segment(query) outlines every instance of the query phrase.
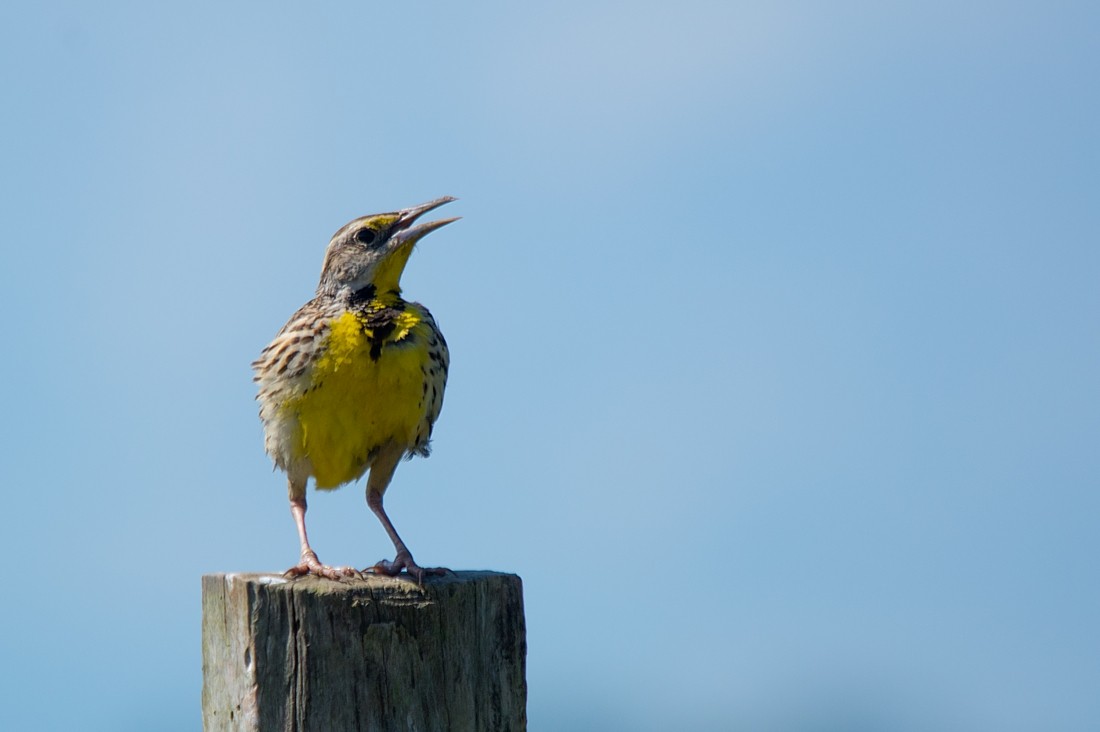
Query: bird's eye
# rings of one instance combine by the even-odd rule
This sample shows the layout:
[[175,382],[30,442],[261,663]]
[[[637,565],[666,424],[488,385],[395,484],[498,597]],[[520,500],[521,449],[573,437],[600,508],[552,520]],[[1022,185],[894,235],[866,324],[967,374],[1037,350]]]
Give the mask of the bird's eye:
[[369,245],[375,241],[377,235],[374,230],[365,227],[356,232],[355,239],[362,244]]

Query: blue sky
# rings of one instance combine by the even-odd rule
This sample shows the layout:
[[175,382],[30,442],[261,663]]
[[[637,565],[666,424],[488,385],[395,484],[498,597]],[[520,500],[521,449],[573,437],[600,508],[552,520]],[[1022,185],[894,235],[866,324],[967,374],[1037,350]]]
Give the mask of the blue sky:
[[[61,3],[0,9],[3,245],[0,288],[7,313],[5,551],[9,571],[0,608],[4,729],[199,730],[201,573],[285,569],[298,553],[282,480],[263,453],[248,363],[312,292],[328,236],[350,218],[454,194],[447,213],[464,219],[423,241],[404,277],[406,294],[430,306],[452,346],[452,371],[432,459],[402,465],[386,498],[391,515],[421,563],[516,572],[525,579],[532,730],[1093,730],[1100,722],[1100,585],[1095,581],[1100,542],[1100,286],[1100,100],[1095,79],[1100,13],[1089,2],[726,3],[417,3],[235,4]],[[393,551],[357,486],[310,498],[310,533],[323,560],[366,566]]]

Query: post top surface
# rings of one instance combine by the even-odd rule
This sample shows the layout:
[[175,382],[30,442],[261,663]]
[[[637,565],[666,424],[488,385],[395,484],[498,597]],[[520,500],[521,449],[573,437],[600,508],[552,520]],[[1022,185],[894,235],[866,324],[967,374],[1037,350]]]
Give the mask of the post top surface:
[[428,590],[450,585],[473,584],[489,581],[521,581],[515,574],[483,570],[463,570],[440,576],[425,577],[422,587],[415,579],[404,574],[394,577],[375,574],[365,575],[362,579],[352,578],[336,581],[310,575],[289,579],[278,573],[259,573],[243,572],[211,573],[203,575],[203,581],[224,582],[229,585],[241,583],[246,585],[250,584],[321,593],[337,593],[362,590],[414,591],[419,589]]

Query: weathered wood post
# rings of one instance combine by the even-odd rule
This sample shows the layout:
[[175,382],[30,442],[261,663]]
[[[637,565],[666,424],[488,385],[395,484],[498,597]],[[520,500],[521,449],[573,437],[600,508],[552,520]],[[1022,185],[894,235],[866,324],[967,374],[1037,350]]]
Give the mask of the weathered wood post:
[[340,583],[309,577],[289,581],[276,574],[217,574],[203,576],[203,719],[205,732],[338,732],[364,730],[509,730],[526,730],[525,630],[520,577],[492,572],[459,572],[452,576],[427,578],[422,587],[410,579],[375,576]]

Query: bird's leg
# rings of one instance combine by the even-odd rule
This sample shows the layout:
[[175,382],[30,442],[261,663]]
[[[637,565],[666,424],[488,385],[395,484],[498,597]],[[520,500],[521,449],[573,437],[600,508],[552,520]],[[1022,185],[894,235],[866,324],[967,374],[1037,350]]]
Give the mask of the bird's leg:
[[303,495],[293,496],[294,488],[292,484],[292,496],[290,500],[290,507],[297,529],[301,546],[300,562],[286,571],[283,575],[291,578],[309,574],[313,574],[335,580],[339,580],[346,577],[359,576],[358,572],[350,567],[332,567],[320,563],[316,554],[309,544],[305,523],[305,515],[307,506],[303,489]]
[[383,507],[383,495],[402,453],[398,451],[392,455],[388,455],[373,464],[367,485],[366,497],[368,505],[381,522],[395,547],[396,555],[392,562],[384,559],[363,571],[394,576],[405,570],[421,584],[425,576],[442,576],[451,571],[445,568],[423,568],[416,564],[410,552],[398,534]]
[[416,564],[410,552],[400,537],[384,510],[382,493],[374,491],[368,489],[367,496],[368,505],[382,523],[395,547],[396,551],[395,559],[391,561],[384,559],[364,571],[373,572],[394,576],[405,570],[418,581],[422,583],[424,576],[441,576],[451,571],[445,568],[423,568]]

